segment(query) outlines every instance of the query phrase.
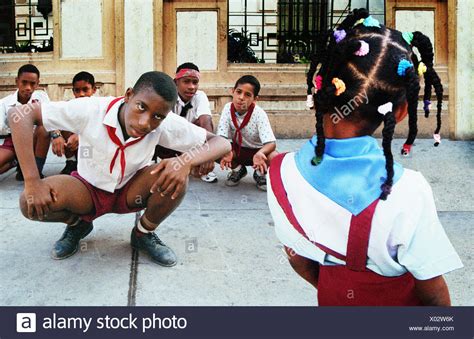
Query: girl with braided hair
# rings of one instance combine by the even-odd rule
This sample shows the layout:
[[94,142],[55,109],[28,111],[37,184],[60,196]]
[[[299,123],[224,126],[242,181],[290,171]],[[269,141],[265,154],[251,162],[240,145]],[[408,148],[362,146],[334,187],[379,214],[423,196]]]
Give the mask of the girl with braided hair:
[[[315,78],[316,135],[297,152],[278,155],[272,161],[269,172],[268,201],[275,224],[276,235],[284,245],[291,265],[298,274],[318,289],[318,305],[450,305],[450,295],[442,274],[462,267],[461,261],[446,235],[438,218],[431,188],[421,173],[404,168],[393,160],[391,145],[395,125],[408,114],[410,119],[410,133],[405,145],[411,145],[416,137],[416,109],[420,87],[418,74],[412,47],[416,46],[426,67],[425,80],[439,94],[439,79],[434,71],[427,38],[419,32],[407,34],[384,27],[364,9],[356,9],[336,29],[328,45],[328,51]],[[371,135],[383,123],[382,150]]]

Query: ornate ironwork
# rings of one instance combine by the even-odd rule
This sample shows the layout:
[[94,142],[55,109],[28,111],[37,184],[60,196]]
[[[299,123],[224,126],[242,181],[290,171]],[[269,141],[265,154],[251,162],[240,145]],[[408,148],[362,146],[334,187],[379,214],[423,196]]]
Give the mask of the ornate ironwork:
[[[280,0],[276,1],[264,0],[253,1],[241,0],[229,0],[229,16],[228,21],[229,33],[228,56],[229,62],[307,63],[316,55],[323,52],[327,43],[329,34],[334,28],[352,9],[352,1],[318,0]],[[367,0],[365,5],[379,21],[385,22],[385,0]],[[336,2],[339,6],[344,3],[344,7],[335,8]]]
[[44,52],[53,50],[53,36],[52,13],[52,0],[0,0],[0,53],[27,52]]

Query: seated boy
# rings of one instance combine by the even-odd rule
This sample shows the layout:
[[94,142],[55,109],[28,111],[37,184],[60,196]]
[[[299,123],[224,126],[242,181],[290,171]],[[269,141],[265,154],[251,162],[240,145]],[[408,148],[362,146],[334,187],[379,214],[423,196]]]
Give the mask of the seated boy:
[[[192,63],[188,62],[182,64],[177,68],[174,80],[178,91],[178,99],[172,110],[176,114],[180,115],[192,123],[203,128],[213,134],[213,125],[209,101],[206,94],[202,91],[197,89],[199,88],[200,74],[198,66]],[[206,182],[212,183],[217,182],[217,177],[213,171],[215,162],[211,161],[200,166],[196,171],[202,174],[201,179]],[[156,156],[163,158],[167,158],[175,156],[177,152],[170,150],[157,146]]]
[[[219,158],[231,149],[229,142],[212,134],[174,114],[168,114],[177,99],[177,91],[172,79],[162,72],[147,72],[140,77],[133,88],[127,89],[124,97],[94,97],[75,99],[65,102],[53,102],[46,104],[34,104],[31,111],[26,105],[8,113],[14,142],[23,141],[17,148],[18,159],[24,170],[25,188],[20,198],[20,208],[25,217],[46,222],[63,222],[67,224],[64,234],[55,244],[52,255],[56,259],[67,258],[77,251],[80,240],[93,230],[92,221],[102,215],[109,213],[129,213],[145,209],[144,213],[131,233],[132,248],[145,250],[156,263],[166,266],[176,265],[176,255],[158,237],[153,231],[174,211],[184,197],[191,167]],[[69,176],[59,175],[40,180],[33,161],[31,129],[34,124],[44,125],[47,130],[67,130],[79,135],[78,171]],[[181,156],[163,160],[158,164],[149,165],[151,160],[156,144],[183,152]]]
[[[45,91],[38,90],[40,73],[37,67],[31,64],[26,64],[19,68],[17,76],[15,80],[17,88],[15,92],[0,100],[0,135],[5,137],[2,145],[0,145],[0,174],[6,172],[17,164],[16,157],[15,148],[11,137],[10,130],[7,119],[7,113],[9,109],[25,104],[29,104],[37,102],[45,103],[50,101]],[[35,160],[41,176],[43,176],[42,172],[49,147],[50,140],[49,135],[43,127],[34,128],[34,140]],[[23,181],[23,176],[19,165],[17,168],[16,180]]]
[[235,84],[232,94],[232,102],[225,105],[221,115],[218,127],[217,134],[224,137],[232,140],[232,151],[230,152],[220,160],[221,168],[231,168],[226,183],[227,186],[234,186],[238,185],[241,179],[247,175],[247,171],[245,166],[252,166],[255,170],[253,175],[257,188],[266,191],[266,179],[265,175],[271,159],[277,154],[276,150],[276,140],[274,135],[266,112],[256,104],[260,88],[260,83],[253,75],[244,75]]
[[[77,161],[78,135],[67,131],[56,130],[50,133],[52,141],[52,149],[53,153],[60,157],[65,155],[66,159],[66,165],[60,173],[63,174],[70,175],[73,171],[77,171]],[[88,72],[83,71],[76,74],[73,78],[72,84],[73,86],[72,90],[75,98],[89,97],[95,94],[96,89],[94,76]]]

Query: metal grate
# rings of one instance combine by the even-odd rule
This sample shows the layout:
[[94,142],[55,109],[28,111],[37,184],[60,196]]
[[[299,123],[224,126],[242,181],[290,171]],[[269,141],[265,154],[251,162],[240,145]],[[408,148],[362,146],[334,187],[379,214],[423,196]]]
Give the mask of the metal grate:
[[364,6],[369,9],[372,15],[381,22],[385,22],[385,0],[348,1],[324,0],[259,0],[255,1],[239,0],[228,0],[229,11],[228,24],[228,61],[250,63],[260,62],[271,63],[309,63],[311,57],[323,51],[328,39],[329,34],[345,17],[353,8]]
[[53,50],[53,35],[52,12],[52,0],[0,0],[0,53],[31,52],[45,52]]

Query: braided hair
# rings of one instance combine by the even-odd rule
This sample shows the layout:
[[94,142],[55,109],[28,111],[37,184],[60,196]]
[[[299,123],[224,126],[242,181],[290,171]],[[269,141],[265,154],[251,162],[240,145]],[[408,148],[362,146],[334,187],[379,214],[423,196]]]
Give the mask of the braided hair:
[[[315,156],[312,161],[312,165],[318,165],[323,159],[325,147],[325,136],[322,116],[333,113],[335,107],[341,107],[348,103],[355,103],[354,98],[367,97],[367,102],[358,106],[344,117],[361,127],[360,135],[371,135],[383,121],[384,126],[382,132],[382,147],[386,162],[387,175],[381,189],[380,199],[385,200],[390,193],[393,182],[394,165],[391,147],[396,121],[394,112],[408,102],[409,134],[404,146],[413,144],[417,134],[417,109],[420,87],[418,67],[422,63],[426,65],[425,80],[425,101],[431,97],[431,88],[434,87],[438,100],[438,124],[436,134],[441,126],[440,114],[442,95],[442,86],[438,76],[433,68],[433,48],[428,38],[420,32],[404,33],[385,27],[372,17],[366,9],[354,9],[336,29],[330,39],[325,57],[321,59],[321,66],[314,80],[317,90],[314,96],[315,107],[317,143],[315,147]],[[417,59],[411,47],[417,47],[421,55],[421,63]]]

